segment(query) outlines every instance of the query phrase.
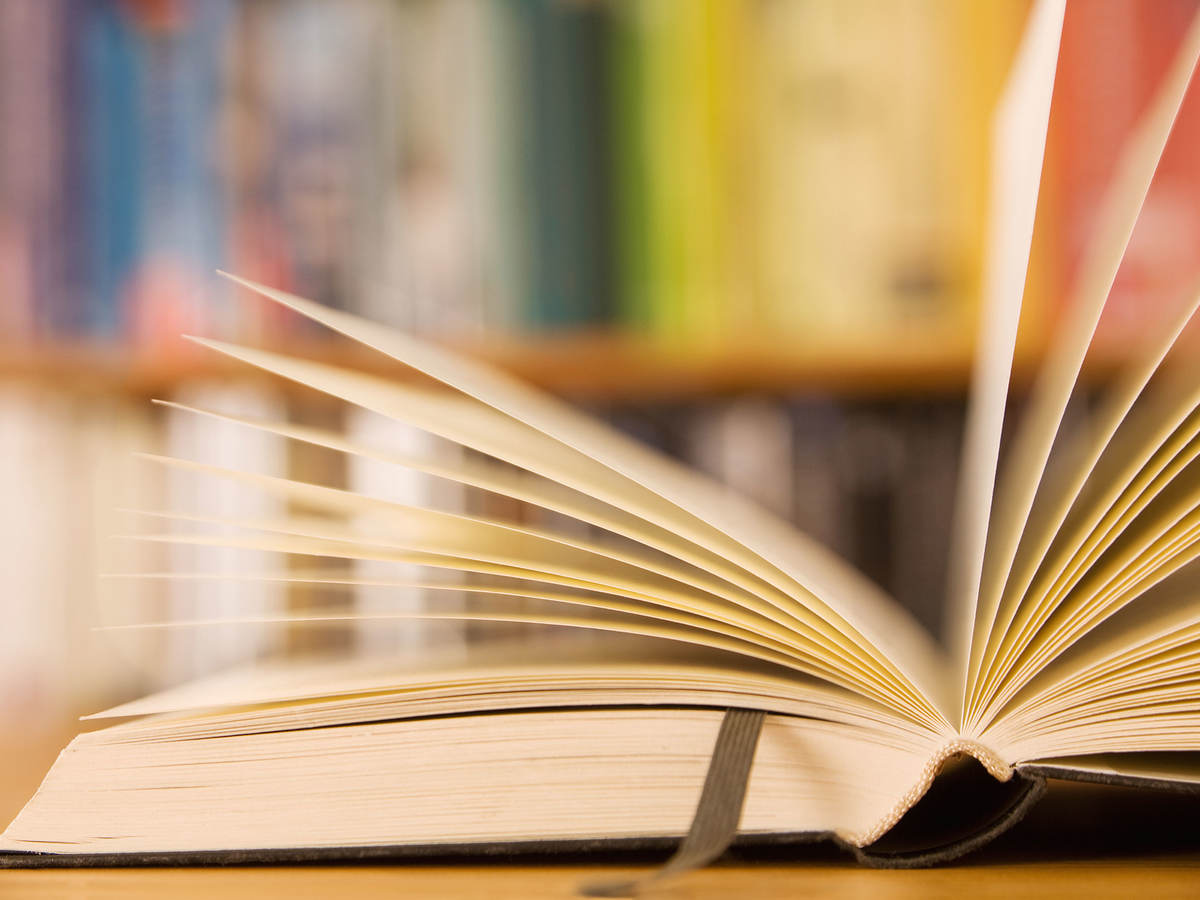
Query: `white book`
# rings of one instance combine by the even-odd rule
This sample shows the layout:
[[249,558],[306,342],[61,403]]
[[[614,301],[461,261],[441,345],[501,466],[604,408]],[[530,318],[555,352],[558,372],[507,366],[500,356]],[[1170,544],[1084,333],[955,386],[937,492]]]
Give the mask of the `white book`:
[[[350,410],[345,433],[355,444],[378,451],[378,457],[357,455],[349,458],[348,489],[357,494],[407,506],[431,507],[449,512],[461,511],[465,500],[463,487],[386,459],[461,459],[461,449],[421,430],[365,409]],[[355,629],[357,645],[365,652],[374,654],[451,647],[463,643],[464,623],[414,620],[390,627],[368,617],[371,613],[406,612],[419,613],[427,608],[446,610],[455,598],[452,592],[413,586],[388,586],[389,581],[421,582],[423,572],[420,566],[361,558],[354,561],[354,575],[365,582],[357,587],[356,609],[367,616]]]
[[[275,616],[285,611],[286,589],[282,583],[224,578],[248,571],[277,576],[286,572],[286,561],[279,556],[244,548],[179,544],[168,547],[167,570],[180,573],[202,572],[214,577],[199,580],[183,578],[169,582],[169,606],[173,617]],[[168,408],[165,412],[165,453],[220,467],[234,465],[267,475],[287,475],[287,443],[283,438],[220,421],[201,421],[191,414]],[[251,625],[240,629],[207,629],[170,632],[165,657],[165,681],[172,684],[255,658],[278,646],[278,632],[267,627]],[[235,484],[212,484],[187,471],[167,473],[166,495],[170,507],[189,517],[255,520],[283,513],[286,503],[239,490]],[[279,393],[246,384],[193,384],[176,392],[176,402],[215,408],[231,414],[278,420],[286,411]],[[195,533],[202,525],[195,521],[181,520],[169,524],[173,532],[180,535]]]
[[69,462],[73,436],[70,403],[65,398],[30,387],[17,385],[0,388],[0,495],[11,512],[0,517],[0,566],[6,574],[6,594],[21,601],[4,604],[8,619],[0,635],[0,712],[5,718],[56,723],[73,710],[71,704],[69,623],[73,610],[71,602],[71,565],[64,565],[63,551],[72,549],[71,541],[61,533],[62,522],[72,522],[73,488]]

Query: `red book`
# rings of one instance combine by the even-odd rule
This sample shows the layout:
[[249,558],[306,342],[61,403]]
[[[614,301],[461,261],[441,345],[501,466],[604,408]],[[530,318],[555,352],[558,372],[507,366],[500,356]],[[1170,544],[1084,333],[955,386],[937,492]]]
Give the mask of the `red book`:
[[[1092,2],[1068,2],[1051,122],[1052,141],[1055,149],[1053,195],[1056,208],[1054,243],[1057,249],[1056,303],[1066,305],[1097,222],[1097,213],[1127,140],[1147,111],[1195,13],[1198,0],[1107,0]],[[1200,286],[1200,88],[1193,84],[1183,105],[1119,271],[1097,331],[1096,344],[1103,350],[1118,350],[1152,333],[1160,333]]]

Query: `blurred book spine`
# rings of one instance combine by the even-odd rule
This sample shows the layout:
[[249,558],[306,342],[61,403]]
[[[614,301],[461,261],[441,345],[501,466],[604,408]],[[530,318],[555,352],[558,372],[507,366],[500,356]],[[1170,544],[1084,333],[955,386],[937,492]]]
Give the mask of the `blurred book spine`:
[[68,704],[66,637],[70,632],[71,603],[69,567],[59,558],[64,544],[59,516],[68,508],[68,495],[77,488],[66,475],[71,446],[69,400],[14,386],[0,391],[0,485],[8,510],[23,510],[22,516],[10,513],[0,517],[0,550],[8,595],[14,602],[5,603],[5,627],[0,630],[0,715],[9,720],[46,714],[59,715]]
[[508,94],[509,42],[499,29],[502,6],[458,0],[418,0],[385,8],[386,37],[381,65],[375,145],[382,193],[380,238],[376,258],[362,260],[372,279],[352,305],[372,318],[425,334],[471,334],[508,317],[498,311],[514,304],[513,294],[522,292],[506,279],[486,279],[483,258],[507,258],[515,250],[494,246],[501,236],[510,172],[497,152],[511,123],[512,99]]
[[225,95],[221,60],[233,18],[233,0],[216,0],[202,4],[144,4],[127,56],[140,61],[141,84],[135,111],[139,121],[132,142],[137,144],[136,165],[129,177],[140,184],[136,254],[134,271],[121,282],[125,327],[135,347],[153,351],[179,347],[178,334],[226,328],[230,325],[227,293],[215,288],[211,269],[226,265],[227,216],[222,201],[214,140]]
[[220,266],[415,331],[441,335],[604,328],[651,334],[664,341],[719,340],[733,334],[808,342],[877,340],[928,328],[965,340],[975,319],[989,113],[1025,10],[1019,1],[821,0],[614,0],[610,2],[426,0],[139,2],[108,0],[12,0],[0,14],[4,58],[5,200],[0,226],[0,259],[13,302],[3,312],[6,330],[27,335],[41,321],[50,338],[101,338],[145,348],[171,347],[178,331],[204,329],[239,337],[285,334],[300,325],[235,297],[211,272]]
[[[1065,307],[1100,218],[1098,206],[1118,170],[1120,149],[1144,116],[1198,6],[1196,0],[1111,0],[1103,4],[1068,4],[1054,100],[1051,137],[1057,140],[1053,176],[1060,240],[1054,285],[1057,302]],[[1200,91],[1194,88],[1188,92],[1146,198],[1097,329],[1096,344],[1103,350],[1117,350],[1166,327],[1168,317],[1194,298],[1200,273]]]
[[72,113],[78,116],[76,133],[73,137],[84,150],[81,158],[83,186],[77,220],[83,231],[81,246],[84,251],[78,288],[84,300],[77,322],[85,334],[110,338],[118,337],[122,329],[123,294],[137,264],[144,165],[140,155],[149,143],[141,138],[139,116],[143,90],[152,84],[146,77],[146,61],[135,23],[122,6],[104,3],[88,3],[68,18],[79,57],[69,89]]
[[[352,492],[403,506],[419,507],[460,514],[467,509],[464,486],[431,476],[402,464],[404,459],[452,461],[462,457],[464,449],[421,430],[363,409],[352,409],[348,416],[347,433],[352,442],[375,455],[356,455],[348,459],[348,487]],[[458,598],[454,591],[413,587],[437,577],[437,569],[385,560],[355,559],[351,570],[355,578],[368,582],[355,588],[355,611],[367,615],[418,614],[424,611],[446,612]],[[356,645],[367,654],[396,654],[432,646],[448,649],[461,645],[466,629],[464,622],[449,620],[392,620],[369,618],[355,624]],[[370,533],[370,522],[363,523],[363,531]]]
[[614,70],[608,80],[612,92],[614,181],[617,187],[617,282],[622,318],[633,327],[670,340],[719,337],[746,302],[735,265],[740,236],[736,227],[738,202],[735,158],[746,135],[737,132],[735,106],[742,92],[741,68],[735,64],[745,3],[701,2],[684,6],[664,0],[616,3],[609,45]]
[[[5,624],[0,633],[0,718],[34,729],[109,702],[114,695],[160,686],[161,633],[94,630],[96,626],[151,620],[163,616],[163,589],[155,580],[103,579],[102,575],[137,570],[158,571],[155,548],[114,536],[129,531],[129,516],[117,507],[156,508],[161,502],[161,483],[131,453],[157,449],[159,432],[149,409],[131,406],[121,398],[84,399],[33,386],[0,385],[0,494],[5,498],[6,514],[0,517],[0,569],[6,576]],[[72,675],[86,671],[84,680]]]
[[523,321],[531,329],[577,328],[612,321],[608,242],[610,225],[607,206],[604,101],[606,78],[605,9],[598,3],[561,3],[555,0],[521,0],[508,8],[516,19],[512,30],[521,36],[520,138],[529,195],[520,212],[530,233],[530,291]]
[[[967,261],[954,254],[952,202],[956,158],[951,145],[958,122],[946,113],[951,94],[947,72],[954,41],[951,10],[935,0],[894,2],[793,3],[764,0],[752,4],[750,35],[756,54],[755,203],[762,228],[755,263],[764,321],[804,340],[854,341],[922,328],[965,330],[966,285],[959,276]],[[953,86],[961,91],[973,75],[967,70]]]
[[[282,555],[236,545],[248,526],[220,525],[218,531],[231,538],[228,546],[169,545],[164,559],[168,570],[179,577],[168,582],[166,600],[170,619],[204,619],[269,617],[286,611],[285,590],[279,579],[287,573]],[[168,408],[164,416],[162,444],[167,455],[220,467],[282,477],[290,471],[285,439],[240,424],[201,417],[189,412]],[[171,684],[256,658],[280,646],[281,631],[269,625],[248,623],[233,626],[171,629],[164,655],[165,679]],[[183,470],[166,472],[164,506],[190,516],[217,518],[232,523],[271,523],[284,517],[283,503],[260,492],[248,491],[234,480]],[[266,388],[197,382],[179,391],[173,399],[184,404],[272,422],[286,419],[286,407],[278,395]],[[159,529],[171,533],[187,533],[202,527],[189,520],[169,520]],[[138,522],[142,532],[152,533],[155,525]],[[203,572],[204,578],[188,577]]]
[[50,329],[63,311],[61,304],[48,302],[65,294],[64,271],[59,257],[70,244],[64,239],[56,249],[53,242],[64,233],[66,190],[60,179],[65,142],[63,114],[63,43],[65,27],[63,4],[54,0],[16,0],[0,5],[0,144],[0,289],[5,297],[0,304],[0,347],[31,340],[39,331]]

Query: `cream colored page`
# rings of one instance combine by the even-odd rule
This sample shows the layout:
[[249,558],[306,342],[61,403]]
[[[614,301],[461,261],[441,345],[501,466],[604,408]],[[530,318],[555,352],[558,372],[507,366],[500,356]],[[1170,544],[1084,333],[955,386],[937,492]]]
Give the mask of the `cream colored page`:
[[[1200,522],[1200,492],[1192,482],[1162,496],[1153,507],[1119,538],[1064,604],[1055,609],[1040,637],[1042,646],[1055,639],[1061,641],[1065,635],[1079,635],[1094,626],[1096,615],[1108,616],[1113,610],[1112,598],[1119,596],[1126,602],[1133,598],[1124,591],[1132,588],[1140,590],[1167,577],[1187,562],[1196,551],[1195,543]],[[1040,644],[1031,641],[1031,647],[1036,649]]]
[[[1111,691],[1080,691],[1039,706],[1039,716],[1023,723],[1021,728],[1013,726],[986,732],[989,740],[1003,746],[1042,739],[1050,735],[1067,735],[1102,722],[1123,723],[1134,722],[1144,726],[1145,720],[1155,719],[1172,728],[1180,715],[1195,716],[1200,710],[1196,697],[1200,679],[1196,666],[1197,650],[1193,639],[1188,653],[1177,663],[1165,663],[1161,669],[1150,669],[1113,682]],[[1193,737],[1192,747],[1200,752],[1200,745]]]
[[[415,524],[409,516],[400,527],[379,525],[366,531],[327,517],[305,517],[298,515],[276,519],[238,520],[173,513],[154,513],[156,517],[183,522],[285,534],[367,548],[383,548],[403,552],[475,559],[485,563],[531,571],[541,571],[616,591],[630,597],[712,617],[724,617],[781,641],[807,641],[805,636],[788,631],[767,618],[756,616],[735,604],[727,603],[701,591],[689,591],[686,586],[667,576],[618,561],[599,553],[496,527],[484,522],[468,520]],[[177,535],[183,543],[224,536],[215,534]],[[144,539],[154,539],[155,535],[138,535]]]
[[387,501],[333,488],[169,458],[145,456],[165,466],[241,482],[270,495],[287,500],[306,509],[346,517],[360,517],[355,529],[366,540],[385,538],[418,540],[452,550],[462,549],[456,545],[465,540],[471,546],[486,546],[490,540],[471,543],[472,532],[529,545],[534,551],[544,546],[548,555],[559,545],[599,557],[598,565],[609,559],[624,568],[640,569],[696,591],[686,595],[689,601],[694,597],[698,607],[713,609],[723,606],[786,637],[793,629],[780,622],[777,610],[751,594],[694,567],[679,562],[676,558],[634,545],[605,542],[493,518],[446,512]]
[[1053,550],[1031,590],[1050,602],[1056,602],[1077,583],[1082,574],[1144,508],[1200,454],[1200,415],[1197,411],[1200,388],[1195,388],[1175,410],[1160,418],[1161,409],[1128,423],[1112,444],[1095,472],[1094,482],[1081,497],[1054,541]]
[[171,403],[161,404],[226,421],[348,454],[411,469],[436,477],[498,494],[565,515],[653,548],[711,573],[743,589],[762,595],[778,596],[777,590],[744,570],[727,562],[702,545],[685,539],[678,534],[572,488],[533,473],[466,459],[447,461],[399,454],[348,440],[335,431],[287,423],[269,422]]
[[1011,759],[1024,763],[1057,756],[1105,753],[1199,753],[1195,735],[1200,726],[1200,713],[1193,707],[1191,711],[1180,711],[1161,715],[1132,717],[1126,714],[1113,719],[1086,723],[1054,733],[1035,736],[1005,748]]
[[704,648],[624,635],[602,635],[584,645],[548,642],[533,660],[523,644],[494,644],[450,651],[418,650],[406,657],[268,660],[162,691],[87,718],[155,717],[121,726],[131,740],[159,737],[177,740],[195,736],[244,733],[312,723],[318,713],[326,723],[419,716],[433,708],[458,712],[486,709],[522,708],[534,694],[552,706],[604,703],[619,692],[624,701],[716,705],[703,697],[718,692],[742,699],[724,703],[881,728],[893,734],[928,741],[930,731],[898,715],[892,708],[823,681],[784,671],[770,665]]
[[[873,644],[865,640],[829,606],[798,583],[788,582],[710,523],[730,504],[727,496],[696,476],[696,493],[710,492],[708,521],[681,510],[650,491],[565,444],[462,394],[443,396],[365,375],[292,357],[205,340],[206,345],[251,364],[380,413],[404,421],[485,452],[626,509],[665,528],[673,528],[690,539],[720,550],[736,562],[770,583],[790,589],[790,594],[779,589],[771,599],[787,616],[823,620],[841,631],[864,652],[869,653],[880,666],[896,674],[896,664]],[[931,643],[916,662],[926,679],[946,674]],[[889,602],[878,603],[877,629],[882,621],[901,634],[908,623]],[[858,588],[860,597],[869,597],[874,589],[865,582]],[[914,697],[923,692],[909,686]],[[810,561],[813,571],[820,569],[815,561]],[[375,327],[354,318],[365,328]]]
[[[1094,689],[1103,683],[1078,685],[1074,691],[1055,701],[1044,702],[1037,717],[1030,715],[1020,728],[1000,723],[989,733],[989,739],[1000,743],[1010,759],[1026,759],[1042,755],[1075,752],[1107,752],[1165,750],[1170,749],[1200,751],[1197,727],[1200,722],[1200,671],[1196,666],[1198,647],[1194,639],[1179,645],[1177,653],[1166,653],[1129,679],[1115,678],[1109,690]],[[1115,684],[1125,682],[1118,691]]]
[[[973,642],[969,698],[966,723],[973,725],[978,718],[980,695],[987,690],[985,669],[1021,599],[1005,589],[1048,458],[1096,326],[1200,54],[1200,15],[1196,16],[1144,120],[1132,136],[1098,212],[1095,235],[1080,267],[1064,324],[1034,388],[1029,411],[1021,429],[1001,485],[1002,491],[988,539],[987,557]],[[1029,535],[1029,541],[1046,541],[1044,535]]]
[[1011,692],[1013,684],[1026,682],[1035,676],[1040,660],[1051,659],[1117,609],[1139,597],[1143,591],[1187,565],[1196,554],[1197,524],[1200,519],[1192,512],[1196,502],[1192,501],[1179,519],[1155,534],[1142,546],[1123,550],[1119,544],[1113,546],[1114,558],[1107,555],[1088,578],[1080,583],[1077,594],[1067,595],[1063,601],[1028,624],[1030,636],[1014,650],[1007,669],[991,697],[985,722],[996,715],[994,698]]
[[[460,461],[453,467],[418,459],[387,454],[345,440],[335,433],[303,426],[261,422],[204,410],[185,408],[190,411],[241,424],[348,453],[364,455],[505,494],[573,517],[637,541],[701,568],[745,589],[762,593],[766,585],[743,570],[735,568],[703,548],[644,520],[562,485],[525,472],[514,472]],[[833,642],[849,660],[858,660],[872,669],[879,669],[874,660],[857,642],[820,620],[806,619],[806,623],[818,631],[817,640],[827,647]],[[890,683],[894,677],[882,670],[879,676]],[[184,461],[159,460],[174,465],[192,465]]]
[[541,599],[515,591],[506,595],[516,601],[506,605],[493,597],[479,610],[449,609],[443,612],[433,606],[414,612],[375,610],[368,612],[350,612],[345,606],[311,607],[297,613],[229,615],[213,618],[178,618],[98,627],[102,631],[157,630],[179,630],[227,626],[262,625],[305,626],[350,625],[371,621],[377,624],[430,621],[467,621],[560,626],[679,641],[701,647],[706,647],[788,667],[823,678],[866,697],[893,704],[898,711],[916,713],[903,704],[903,699],[878,691],[874,682],[840,669],[826,670],[819,658],[787,648],[774,648],[770,643],[681,614],[644,609],[633,603],[574,597],[554,601],[580,608],[561,613],[530,611],[527,599]]
[[[1186,423],[1195,410],[1196,389],[1170,397],[1148,416],[1139,417],[1113,447],[1112,465],[1099,470],[1103,492],[1084,501],[1094,508],[1083,515],[1085,522],[1098,524],[1084,539],[1077,524],[1073,540],[1063,534],[1061,547],[1056,538],[1054,559],[1048,561],[1048,571],[1038,583],[1038,588],[1015,613],[992,667],[993,688],[981,697],[986,706],[978,719],[984,724],[996,715],[992,700],[1019,655],[1030,645],[1036,634],[1056,612],[1063,605],[1105,553],[1132,528],[1138,527],[1138,517],[1165,493],[1183,493],[1185,504],[1198,488],[1185,476],[1189,465],[1200,452],[1200,442]],[[1048,583],[1055,573],[1060,573],[1054,583]]]
[[[564,547],[552,553],[540,548],[521,550],[519,535],[493,534],[486,540],[471,538],[460,547],[462,533],[444,535],[445,539],[431,542],[421,534],[408,541],[389,541],[385,535],[365,534],[323,520],[294,518],[276,521],[218,523],[276,533],[267,537],[199,534],[139,535],[139,539],[186,545],[247,547],[293,553],[311,553],[348,558],[386,560],[513,576],[620,596],[654,606],[664,605],[687,611],[697,610],[696,599],[671,587],[669,581],[634,572],[621,572],[611,565],[601,565]],[[931,714],[902,689],[840,655],[806,641],[785,639],[789,653],[744,646],[741,650],[827,678],[871,696],[882,697],[913,714],[929,719]],[[480,621],[536,621],[482,613],[470,617]],[[415,615],[414,619],[455,619],[455,615]],[[755,630],[755,623],[742,620],[738,623],[749,630]],[[548,624],[567,624],[542,618],[535,620]],[[577,627],[588,627],[586,621],[576,620]],[[689,634],[690,641],[699,642],[698,634]],[[170,518],[200,519],[172,514]],[[728,639],[721,646],[731,650]]]
[[[119,741],[119,728],[80,737],[57,764],[38,795],[3,834],[3,845],[10,849],[119,852],[280,847],[382,845],[568,838],[677,836],[688,829],[722,717],[720,710],[624,710],[582,710],[387,722],[352,731],[356,754],[345,753],[350,729],[311,729],[271,734],[143,744]],[[933,741],[906,740],[871,728],[796,717],[768,717],[759,740],[741,822],[743,832],[833,831],[856,845],[869,842],[907,799],[920,796],[930,779],[926,769]],[[82,807],[71,803],[84,789],[90,801]],[[530,748],[541,748],[537,766],[530,766]],[[378,760],[377,767],[363,768],[361,758]],[[480,816],[480,798],[485,798],[489,814]],[[301,799],[295,786],[312,785]]]
[[994,730],[1018,729],[1038,715],[1044,704],[1072,698],[1086,698],[1105,689],[1118,669],[1130,675],[1135,667],[1148,672],[1179,648],[1200,637],[1200,622],[1196,622],[1196,597],[1200,587],[1200,571],[1191,577],[1182,572],[1177,576],[1151,588],[1141,599],[1099,625],[1076,643],[1055,657],[995,718]]
[[[342,588],[399,588],[417,590],[431,594],[429,601],[436,604],[440,593],[484,597],[518,598],[559,604],[582,605],[600,609],[648,615],[744,641],[797,658],[805,658],[805,654],[792,645],[741,625],[736,616],[729,616],[720,609],[713,612],[676,608],[660,600],[650,601],[627,599],[612,592],[554,590],[513,581],[489,580],[476,576],[469,580],[417,580],[410,578],[386,578],[382,574],[369,577],[357,577],[335,568],[324,570],[297,570],[284,574],[182,572],[147,573],[116,576],[136,580],[177,580],[270,582],[335,589]],[[100,627],[137,627],[144,622],[117,623],[106,619]],[[343,604],[329,609],[343,615],[349,611]],[[372,611],[387,613],[387,608],[381,605]],[[248,614],[256,611],[249,609],[242,611]]]
[[760,709],[784,715],[863,725],[928,741],[931,733],[858,696],[857,703],[843,704],[830,697],[806,697],[801,689],[782,695],[731,678],[719,683],[674,676],[664,685],[636,683],[626,675],[617,676],[600,673],[586,683],[542,684],[531,678],[498,691],[476,685],[362,693],[238,707],[208,709],[142,719],[133,729],[122,725],[126,740],[189,740],[230,735],[288,731],[437,716],[482,715],[532,709],[545,710],[614,707],[687,707]]
[[[1169,697],[1186,702],[1191,713],[1197,710],[1196,695],[1200,669],[1200,637],[1193,628],[1185,627],[1147,642],[1134,653],[1118,653],[1056,686],[1052,691],[1022,700],[1013,706],[1011,715],[1007,715],[984,731],[988,744],[1002,747],[1043,736],[1048,732],[1064,732],[1098,717],[1142,719],[1164,714],[1164,701]],[[1199,751],[1200,743],[1193,741]]]
[[[984,275],[981,332],[974,369],[953,530],[948,613],[949,640],[965,684],[968,658],[977,624],[977,601],[984,562],[1003,420],[1034,226],[1054,79],[1060,43],[1065,0],[1041,0],[1034,5],[993,124],[989,223]],[[955,705],[962,707],[961,692]]]
[[[1140,350],[1139,357],[1131,361],[1127,373],[1089,425],[1088,431],[1075,445],[1062,448],[1062,463],[1054,468],[1055,459],[1051,459],[1025,527],[1006,591],[1015,598],[1027,599],[1039,569],[1048,563],[1047,554],[1055,543],[1063,542],[1062,530],[1072,509],[1081,500],[1081,492],[1107,451],[1123,449],[1117,435],[1200,305],[1199,295],[1179,312],[1161,337]],[[1127,476],[1139,468],[1143,460],[1131,453],[1125,465]],[[1195,400],[1183,407],[1188,415],[1195,407]]]
[[[630,513],[534,473],[461,460],[450,463],[380,451],[345,439],[335,432],[304,426],[261,421],[158,401],[166,406],[239,424],[346,453],[414,469],[420,472],[501,494],[574,518],[668,554],[759,596],[775,597],[775,605],[792,606],[775,588],[720,558],[706,548]],[[816,630],[816,640],[835,643],[848,658],[862,660],[872,667],[879,667],[858,641],[820,619],[805,617],[806,623]]]
[[[1147,590],[1189,565],[1200,553],[1200,514],[1194,504],[1185,517],[1166,528],[1150,542],[1139,548],[1135,556],[1133,550],[1125,551],[1112,568],[1104,567],[1098,580],[1103,579],[1103,589],[1089,595],[1078,610],[1057,610],[1048,622],[1050,638],[1042,645],[1032,645],[1036,652],[1029,666],[1018,670],[1018,678],[1025,679],[1030,677],[1029,667],[1036,669],[1037,662],[1059,651],[1103,620],[1139,597]],[[1123,563],[1122,568],[1116,569],[1116,563]],[[1123,551],[1119,544],[1114,551]]]
[[[1164,460],[1166,467],[1157,477],[1139,478],[1155,450],[1168,442],[1176,428],[1194,412],[1199,395],[1193,383],[1186,392],[1159,404],[1160,422],[1138,417],[1125,428],[1125,420],[1194,310],[1194,305],[1179,319],[1164,345],[1156,346],[1152,360],[1141,364],[1101,415],[1098,426],[1089,430],[1085,445],[1062,448],[1067,455],[1041,486],[1007,589],[1009,618],[989,664],[992,682],[1005,677],[1015,657],[1027,646],[1034,632],[1098,557],[1186,464],[1190,449],[1185,445],[1174,458]],[[1081,492],[1093,472],[1099,477],[1097,483],[1108,488],[1105,496],[1081,496]],[[1142,492],[1132,494],[1123,508],[1118,502],[1123,489],[1142,486]],[[1107,532],[1088,533],[1087,526],[1095,526],[1110,519]],[[989,702],[987,691],[980,696],[981,705]],[[1106,455],[1111,464],[1097,468]],[[1067,559],[1072,563],[1062,578]]]
[[[259,285],[242,281],[247,287],[405,363],[469,395],[547,435],[658,496],[670,520],[680,522],[680,510],[699,522],[713,521],[713,511],[729,508],[722,489],[617,433],[500,373],[365,321]],[[728,546],[742,565],[790,594],[810,591],[881,653],[881,659],[893,664],[929,698],[942,692],[945,673],[938,651],[927,635],[892,603],[882,603],[867,581],[821,548],[792,531],[787,546],[781,548],[777,529],[766,514],[739,509],[738,514],[713,523],[723,553]]]
[[[377,378],[295,358],[208,341],[208,345],[234,357],[384,415],[403,421],[493,456],[621,508],[660,527],[676,529],[694,543],[720,547],[729,540],[709,523],[675,509],[657,496],[601,466],[579,452],[469,398],[414,389]],[[802,589],[788,594],[771,587],[765,595],[788,617],[814,614],[836,625],[838,619],[825,603]],[[745,553],[732,555],[733,559],[745,564]]]
[[[243,424],[344,452],[364,455],[386,462],[410,467],[442,477],[512,496],[579,519],[660,551],[761,596],[766,585],[701,548],[639,518],[561,485],[530,474],[459,461],[454,467],[425,460],[386,454],[344,440],[334,433],[307,427],[267,423],[187,408],[191,411]],[[805,634],[810,634],[819,643],[877,670],[879,666],[859,645],[823,620],[806,616]],[[157,458],[161,462],[172,465],[201,468],[185,461]],[[880,669],[880,676],[891,682],[892,675]],[[226,472],[232,476],[245,477],[245,473]]]
[[1159,707],[1137,692],[1164,688],[1181,679],[1196,679],[1200,673],[1200,625],[1195,616],[1197,591],[1200,587],[1200,569],[1193,568],[1152,588],[1135,604],[1129,605],[1058,655],[1005,706],[983,733],[990,746],[1006,748],[1046,739],[1046,732],[1068,734],[1072,721],[1084,727],[1088,718],[1107,708],[1109,716],[1124,705],[1134,705],[1121,714],[1139,718],[1160,713]]
[[1122,757],[1097,755],[1050,758],[1036,760],[1037,764],[1096,774],[1124,776],[1169,782],[1183,782],[1200,784],[1200,756],[1126,756]]
[[[846,691],[886,698],[890,708],[908,711],[913,708],[904,693],[880,688],[882,683],[867,670],[842,660],[831,665],[831,658],[818,648],[802,649],[747,630],[722,617],[710,618],[665,606],[659,601],[626,600],[610,589],[557,591],[521,583],[481,582],[478,575],[470,581],[414,581],[409,579],[357,578],[332,570],[293,571],[288,575],[208,573],[149,573],[126,575],[121,578],[215,581],[240,580],[281,582],[298,586],[315,585],[334,589],[345,586],[365,588],[411,587],[435,594],[429,600],[434,603],[439,590],[469,596],[511,597],[635,614],[690,627],[728,639],[721,645],[725,650],[744,653],[749,659],[760,647],[770,654],[761,658],[777,662],[783,655],[815,677],[835,677]],[[351,614],[343,607],[329,607],[326,612],[308,609],[300,616],[270,619],[276,622],[383,620],[397,618],[381,608],[378,615]],[[106,623],[103,628],[184,627],[235,623],[239,619],[197,619],[160,622]],[[248,609],[246,618],[263,622],[264,616]],[[729,640],[742,642],[754,647],[737,647]],[[528,577],[543,577],[537,573],[528,573]],[[928,721],[928,716],[917,716],[922,721]]]
[[629,637],[648,638],[737,655],[746,660],[772,665],[826,680],[832,685],[889,709],[895,718],[905,718],[929,731],[937,732],[937,722],[902,698],[878,690],[874,685],[838,671],[824,671],[819,663],[810,662],[804,655],[779,652],[750,641],[722,635],[705,628],[680,623],[669,618],[643,612],[622,613],[620,604],[579,603],[579,608],[565,612],[530,611],[526,602],[513,602],[507,610],[493,599],[483,609],[442,611],[434,609],[392,613],[382,612],[360,613],[346,612],[344,607],[325,611],[314,609],[299,613],[235,616],[207,619],[176,619],[125,626],[113,626],[105,630],[175,630],[254,625],[267,626],[352,626],[365,621],[397,624],[426,621],[493,622],[578,629]]
[[[515,602],[508,611],[495,603],[489,603],[486,609],[478,612],[453,610],[444,612],[428,609],[410,612],[386,612],[356,613],[336,610],[264,615],[229,616],[209,619],[174,619],[117,626],[104,626],[99,630],[188,629],[223,626],[266,625],[308,625],[351,624],[364,621],[467,621],[559,626],[662,639],[739,654],[751,659],[772,663],[812,674],[814,669],[795,656],[774,651],[755,643],[727,637],[707,629],[685,625],[661,616],[611,611],[590,604],[577,611],[559,613],[526,611],[527,603]],[[834,683],[870,696],[851,681],[834,674],[818,673]]]
[[[672,603],[669,597],[621,599],[626,596],[609,585],[596,585],[609,590],[605,592],[591,591],[585,593],[549,590],[514,584],[482,583],[475,581],[421,581],[409,579],[361,578],[338,574],[332,569],[329,574],[306,575],[299,573],[271,576],[189,573],[166,573],[142,577],[207,581],[257,581],[330,587],[412,588],[430,592],[448,592],[486,597],[518,598],[584,606],[653,617],[732,637],[786,654],[802,656],[807,644],[790,643],[788,634],[773,636],[758,623],[724,609],[719,605],[701,602],[684,604]],[[343,619],[351,613],[344,604],[329,607]],[[106,622],[102,627],[139,627],[143,622],[120,623]],[[374,618],[369,614],[353,613],[364,619]],[[378,612],[390,613],[381,606]],[[436,593],[429,601],[437,602]],[[188,624],[188,620],[179,620],[181,624]],[[248,614],[254,610],[242,610]]]
[[[821,632],[822,621],[814,619],[808,627],[781,625],[774,609],[757,598],[662,554],[648,554],[503,522],[400,505],[334,489],[172,459],[148,457],[165,465],[240,480],[279,497],[325,512],[365,517],[352,533],[361,541],[379,544],[408,538],[404,548],[463,555],[494,549],[491,562],[552,562],[563,559],[590,559],[570,550],[591,554],[593,571],[601,572],[611,559],[609,578],[640,569],[650,576],[662,576],[657,590],[653,585],[634,587],[644,596],[666,601],[679,608],[738,623],[775,639],[815,644],[832,659],[844,658],[846,666],[864,671],[864,666],[883,682],[892,682],[887,672],[871,665],[870,660]],[[197,520],[184,514],[162,514],[172,518]],[[606,582],[629,589],[629,582]],[[248,524],[220,522],[215,524]]]
[[[1118,546],[1116,556],[1095,573],[1094,582],[1069,609],[1057,609],[1037,637],[1029,646],[1012,671],[993,694],[989,710],[1000,708],[1036,676],[1038,672],[1083,635],[1163,581],[1192,563],[1200,554],[1200,515],[1194,512],[1172,523],[1159,526],[1152,533],[1126,548]],[[990,714],[985,721],[991,721],[994,716]]]

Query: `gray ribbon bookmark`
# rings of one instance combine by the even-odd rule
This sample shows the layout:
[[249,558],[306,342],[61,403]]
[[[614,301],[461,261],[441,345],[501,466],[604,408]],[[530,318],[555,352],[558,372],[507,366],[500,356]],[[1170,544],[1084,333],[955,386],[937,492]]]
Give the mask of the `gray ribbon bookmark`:
[[722,720],[703,787],[690,828],[676,852],[661,868],[639,879],[588,884],[581,887],[581,894],[592,897],[632,897],[654,882],[705,866],[721,856],[736,837],[755,753],[765,714],[761,710],[729,709]]

